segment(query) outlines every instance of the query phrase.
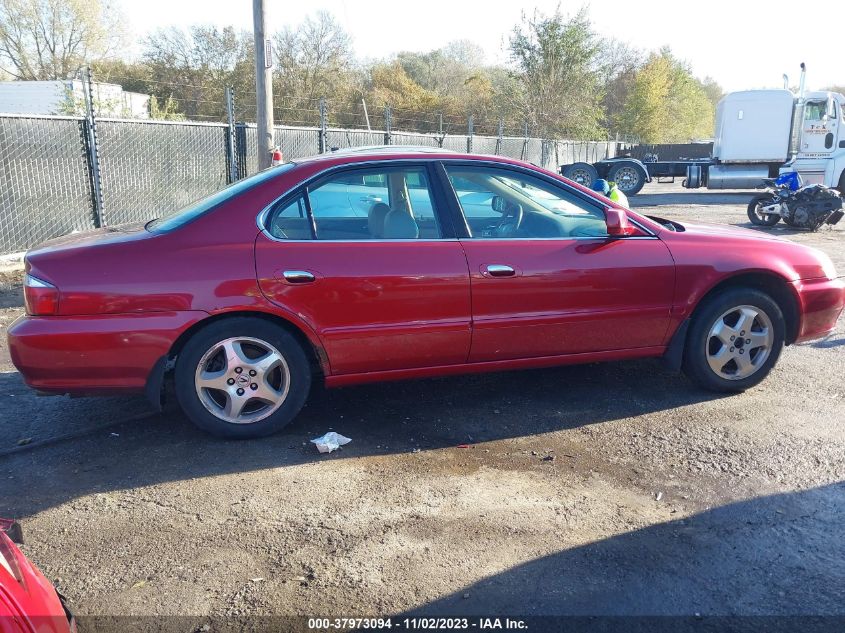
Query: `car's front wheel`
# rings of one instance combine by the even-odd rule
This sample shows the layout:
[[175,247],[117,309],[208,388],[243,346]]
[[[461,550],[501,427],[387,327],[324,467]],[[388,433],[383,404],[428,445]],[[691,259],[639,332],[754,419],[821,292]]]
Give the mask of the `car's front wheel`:
[[683,368],[688,377],[700,386],[714,391],[737,392],[753,387],[764,379],[779,358],[785,340],[785,319],[777,303],[766,293],[750,288],[732,288],[715,295],[699,307],[693,317],[685,347]]
[[255,438],[275,433],[292,421],[305,403],[311,384],[310,366],[305,353],[294,337],[281,327],[259,318],[237,317],[216,322],[200,330],[190,338],[178,356],[175,371],[175,385],[177,398],[185,414],[201,429],[220,437],[231,438]]

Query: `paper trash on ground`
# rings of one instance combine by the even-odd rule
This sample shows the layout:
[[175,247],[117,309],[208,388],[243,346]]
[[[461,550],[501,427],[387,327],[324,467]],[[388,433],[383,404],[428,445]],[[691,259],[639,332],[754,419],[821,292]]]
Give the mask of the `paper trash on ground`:
[[351,439],[332,431],[327,433],[320,437],[311,440],[311,442],[315,444],[320,453],[329,453],[350,442]]

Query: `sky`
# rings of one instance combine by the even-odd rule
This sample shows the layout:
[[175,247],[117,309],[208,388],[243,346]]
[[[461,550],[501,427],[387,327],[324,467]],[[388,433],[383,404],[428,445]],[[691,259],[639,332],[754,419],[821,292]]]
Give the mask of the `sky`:
[[[676,55],[690,63],[696,77],[713,76],[726,91],[783,86],[782,74],[788,73],[791,85],[797,85],[801,61],[808,65],[807,87],[813,89],[845,84],[845,67],[830,40],[821,36],[811,20],[802,25],[784,17],[789,5],[783,0],[709,0],[703,3],[680,0],[648,0],[639,3],[628,0],[594,0],[590,2],[550,0],[499,1],[455,0],[266,0],[269,32],[300,23],[307,15],[323,9],[333,14],[352,37],[357,57],[367,59],[385,58],[400,51],[426,52],[458,39],[467,39],[482,47],[489,63],[507,62],[506,38],[523,13],[531,14],[535,9],[552,14],[559,4],[566,15],[587,3],[595,28],[604,35],[626,41],[648,51],[668,44]],[[137,38],[156,28],[171,26],[186,27],[197,23],[252,29],[252,0],[117,0],[125,15],[130,35]]]

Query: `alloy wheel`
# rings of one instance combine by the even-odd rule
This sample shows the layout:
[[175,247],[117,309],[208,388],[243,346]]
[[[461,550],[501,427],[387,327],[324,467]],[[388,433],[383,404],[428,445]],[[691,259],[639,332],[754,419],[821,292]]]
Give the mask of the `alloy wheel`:
[[207,410],[221,420],[234,424],[250,424],[264,419],[276,411],[286,401],[290,386],[290,372],[284,356],[272,345],[260,339],[247,337],[235,337],[223,340],[212,346],[200,359],[195,374],[195,387],[200,400]]
[[712,325],[705,343],[707,361],[712,371],[722,378],[730,380],[742,380],[756,373],[763,365],[771,352],[774,341],[774,329],[770,318],[762,309],[749,305],[740,305],[725,311]]

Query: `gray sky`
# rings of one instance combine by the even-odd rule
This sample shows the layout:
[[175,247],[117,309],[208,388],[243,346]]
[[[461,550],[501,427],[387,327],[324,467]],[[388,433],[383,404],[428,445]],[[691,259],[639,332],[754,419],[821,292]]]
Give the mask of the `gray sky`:
[[[833,84],[845,84],[845,67],[830,40],[819,36],[824,24],[799,12],[797,20],[783,18],[793,12],[784,0],[713,0],[692,3],[681,0],[646,0],[642,2],[611,0],[593,0],[589,3],[591,17],[600,32],[649,50],[668,44],[678,56],[690,62],[696,76],[714,76],[726,90],[782,86],[782,73],[788,73],[793,84],[797,84],[799,63],[805,61],[808,67],[808,87],[814,89]],[[334,14],[352,36],[356,54],[363,58],[382,58],[402,50],[427,51],[457,39],[469,39],[484,48],[490,62],[506,62],[504,48],[508,34],[523,12],[533,12],[534,7],[551,14],[559,0],[494,1],[458,0],[267,0],[270,31],[301,21],[306,15],[322,8]],[[251,0],[120,0],[134,37],[159,27],[174,25],[184,27],[198,22],[252,29]],[[560,2],[563,12],[576,10],[582,2]]]

